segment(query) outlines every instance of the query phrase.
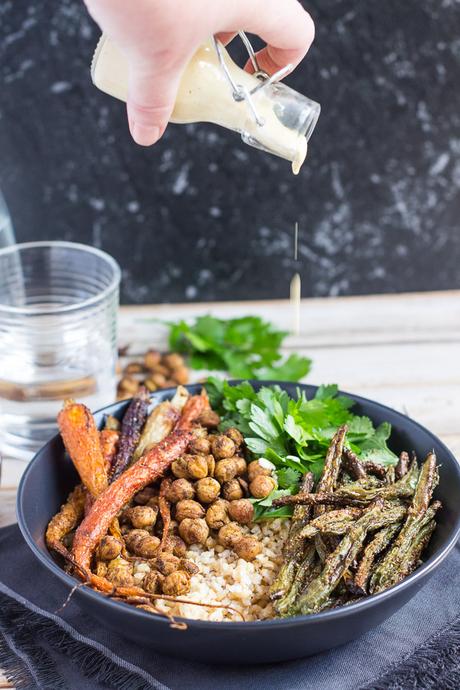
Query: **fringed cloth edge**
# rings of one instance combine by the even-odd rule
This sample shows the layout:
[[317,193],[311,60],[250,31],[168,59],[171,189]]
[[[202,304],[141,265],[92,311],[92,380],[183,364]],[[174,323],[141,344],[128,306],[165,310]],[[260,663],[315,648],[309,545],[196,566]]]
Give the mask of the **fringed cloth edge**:
[[0,667],[6,677],[17,690],[66,690],[67,684],[61,675],[52,650],[62,654],[78,667],[79,672],[88,679],[121,690],[168,690],[165,686],[143,671],[118,657],[102,645],[81,635],[63,620],[36,607],[30,608],[2,590],[9,590],[0,583]]

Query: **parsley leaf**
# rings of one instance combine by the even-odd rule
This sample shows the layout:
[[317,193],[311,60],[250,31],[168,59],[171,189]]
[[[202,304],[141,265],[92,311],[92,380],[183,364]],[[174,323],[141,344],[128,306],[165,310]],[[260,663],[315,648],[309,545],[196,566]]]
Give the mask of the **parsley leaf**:
[[276,509],[270,508],[275,497],[288,493],[297,494],[302,474],[311,470],[317,479],[321,475],[330,440],[339,426],[346,423],[349,429],[346,441],[360,457],[387,465],[396,464],[397,458],[388,447],[387,442],[391,433],[391,426],[386,422],[376,428],[368,417],[355,415],[351,410],[354,403],[350,398],[338,394],[337,385],[320,386],[313,398],[308,399],[304,391],[297,391],[297,398],[292,398],[277,385],[263,386],[257,392],[248,381],[232,386],[226,381],[210,378],[206,384],[211,403],[221,416],[221,430],[234,426],[243,433],[247,447],[254,457],[263,457],[273,463],[278,486],[266,499],[254,500],[255,520],[269,519],[291,515],[292,509],[288,507]]
[[278,485],[281,489],[287,489],[292,486],[296,487],[300,483],[301,473],[297,470],[293,469],[290,467],[284,467],[277,471],[277,475]]
[[183,320],[176,323],[169,322],[169,346],[171,350],[183,353],[189,356],[189,363],[192,368],[228,372],[232,377],[239,378],[266,379],[277,379],[285,381],[297,381],[306,376],[310,369],[312,360],[293,354],[283,359],[280,353],[280,348],[287,334],[277,329],[270,323],[256,316],[249,316],[226,320],[207,315],[199,317],[191,324]]

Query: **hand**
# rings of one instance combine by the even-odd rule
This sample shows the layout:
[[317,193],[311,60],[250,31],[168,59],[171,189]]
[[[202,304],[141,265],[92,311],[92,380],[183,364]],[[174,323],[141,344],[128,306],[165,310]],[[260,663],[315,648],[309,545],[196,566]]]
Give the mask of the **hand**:
[[[314,38],[314,25],[310,16],[296,0],[85,0],[90,14],[126,56],[129,66],[129,83],[127,109],[130,132],[137,143],[146,146],[154,144],[163,134],[173,109],[183,70],[199,46],[211,35],[216,35],[224,43],[228,42],[239,29],[259,35],[267,44],[257,55],[261,69],[270,74],[289,63],[296,66],[307,52]],[[249,62],[245,69],[252,71]]]

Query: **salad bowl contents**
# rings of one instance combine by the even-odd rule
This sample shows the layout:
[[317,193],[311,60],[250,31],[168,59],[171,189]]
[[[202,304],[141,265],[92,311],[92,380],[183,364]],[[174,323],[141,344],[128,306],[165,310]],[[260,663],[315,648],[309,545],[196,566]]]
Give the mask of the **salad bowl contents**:
[[[339,644],[383,620],[410,597],[451,549],[460,528],[454,493],[460,490],[460,473],[450,452],[428,432],[401,415],[379,405],[339,394],[335,386],[311,387],[245,381],[234,385],[211,378],[204,389],[197,385],[153,393],[152,403],[146,391],[93,417],[83,405],[68,400],[58,418],[62,441],[56,437],[32,463],[20,487],[18,508],[21,530],[40,560],[71,587],[81,581],[73,596],[105,624],[119,627],[123,620],[125,635],[145,641],[163,651],[193,658],[206,658],[201,642],[209,643],[215,661],[260,661],[294,658]],[[54,473],[54,489],[38,491],[40,536],[28,503],[35,465]],[[52,517],[58,494],[61,507]],[[56,492],[56,475],[62,474]]]

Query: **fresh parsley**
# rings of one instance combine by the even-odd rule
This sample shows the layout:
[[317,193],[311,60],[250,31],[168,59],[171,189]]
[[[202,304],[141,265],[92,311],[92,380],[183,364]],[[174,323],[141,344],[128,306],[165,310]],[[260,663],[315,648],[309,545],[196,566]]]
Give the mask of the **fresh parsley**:
[[388,465],[396,464],[397,458],[386,445],[391,433],[391,425],[385,422],[376,428],[368,417],[355,415],[351,410],[354,403],[349,397],[338,394],[337,385],[320,386],[313,398],[308,399],[304,391],[298,390],[296,398],[292,398],[278,386],[265,386],[256,391],[248,381],[232,386],[228,382],[214,378],[208,378],[207,388],[212,407],[221,414],[221,430],[234,426],[242,432],[248,449],[256,459],[262,457],[273,463],[278,487],[270,496],[261,500],[253,499],[256,520],[267,519],[290,515],[292,510],[286,506],[275,510],[271,508],[272,501],[280,495],[298,493],[301,476],[309,470],[318,478],[322,471],[327,450],[331,440],[338,427],[345,423],[348,427],[347,443],[360,458]]
[[205,369],[211,371],[226,371],[231,377],[240,378],[292,381],[298,381],[308,374],[312,361],[295,353],[283,359],[279,349],[287,333],[277,329],[271,324],[257,316],[249,316],[226,320],[208,315],[196,318],[192,324],[182,320],[175,323],[169,323],[169,349],[188,355],[190,366],[195,369]]

